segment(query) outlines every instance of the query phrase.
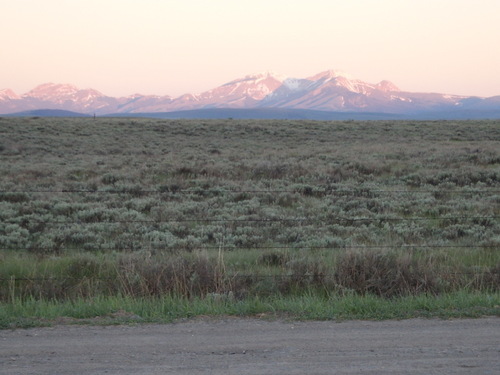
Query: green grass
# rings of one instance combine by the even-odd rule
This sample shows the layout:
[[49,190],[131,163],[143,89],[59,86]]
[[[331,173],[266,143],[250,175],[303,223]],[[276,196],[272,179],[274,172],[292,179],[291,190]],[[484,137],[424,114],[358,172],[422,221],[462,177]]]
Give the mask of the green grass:
[[190,297],[203,297],[212,293],[231,293],[239,300],[255,296],[295,295],[311,290],[342,295],[348,293],[373,294],[388,298],[423,293],[439,294],[455,292],[465,289],[485,292],[498,291],[500,274],[494,265],[498,255],[491,261],[492,254],[478,251],[474,257],[463,250],[446,254],[442,248],[437,252],[388,249],[345,249],[341,251],[303,249],[298,251],[283,250],[268,251],[250,250],[185,252],[150,255],[141,252],[131,253],[77,253],[46,257],[23,253],[7,254],[0,264],[0,275],[7,275],[0,280],[0,300],[7,301],[30,298],[63,300],[104,296],[123,295],[134,297],[160,296],[173,293]]
[[483,316],[500,316],[500,293],[478,293],[458,292],[437,297],[425,295],[403,297],[389,300],[371,296],[323,296],[311,293],[298,296],[263,298],[254,297],[239,301],[204,299],[199,298],[187,299],[180,297],[144,298],[136,298],[117,296],[61,302],[29,299],[0,304],[0,329],[25,328],[58,324],[93,324],[97,325],[155,323],[168,323],[198,317],[208,317],[221,318],[229,316],[268,319],[314,320],[349,320],[353,319],[374,320],[419,318],[475,318]]

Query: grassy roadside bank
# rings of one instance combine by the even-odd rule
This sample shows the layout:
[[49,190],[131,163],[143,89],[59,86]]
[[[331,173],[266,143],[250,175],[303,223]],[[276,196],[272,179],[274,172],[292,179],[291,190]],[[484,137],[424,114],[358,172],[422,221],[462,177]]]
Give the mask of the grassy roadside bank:
[[212,298],[196,298],[190,299],[174,297],[149,298],[107,297],[60,302],[53,301],[19,300],[0,304],[0,329],[28,328],[58,324],[91,324],[102,325],[152,323],[170,323],[185,319],[200,317],[222,318],[227,316],[240,317],[257,317],[265,319],[318,320],[375,320],[421,318],[475,318],[485,316],[500,316],[500,293],[462,292],[437,296],[424,295],[385,299],[374,296],[344,295],[321,296],[313,293],[300,296],[261,298],[251,298],[240,301]]

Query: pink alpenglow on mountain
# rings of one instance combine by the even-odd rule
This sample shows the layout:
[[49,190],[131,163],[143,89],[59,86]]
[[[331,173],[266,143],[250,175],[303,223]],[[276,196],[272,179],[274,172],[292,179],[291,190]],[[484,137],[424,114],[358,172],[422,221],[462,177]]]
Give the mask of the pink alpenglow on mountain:
[[0,101],[15,100],[21,99],[21,97],[11,90],[9,89],[2,89],[4,90],[0,90]]
[[431,93],[414,93],[402,91],[394,84],[386,80],[374,84],[355,79],[342,71],[328,70],[306,78],[285,77],[269,72],[245,76],[199,94],[187,94],[177,97],[134,94],[130,96],[118,98],[107,96],[94,89],[79,89],[73,85],[48,83],[40,85],[21,96],[9,89],[0,90],[0,113],[4,114],[41,109],[50,109],[71,111],[86,114],[154,113],[204,109],[264,109],[295,109],[341,112],[408,114],[442,111],[472,110],[495,114],[500,112],[500,105],[497,97],[487,98],[469,97]]

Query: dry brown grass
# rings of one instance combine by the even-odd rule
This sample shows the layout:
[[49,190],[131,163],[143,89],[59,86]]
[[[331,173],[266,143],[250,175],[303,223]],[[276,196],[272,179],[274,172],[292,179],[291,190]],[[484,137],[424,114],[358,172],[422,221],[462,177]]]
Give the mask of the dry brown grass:
[[349,290],[363,295],[368,294],[373,294],[384,297],[391,297],[409,295],[417,295],[421,293],[437,294],[441,288],[439,281],[439,272],[430,263],[413,258],[406,254],[399,254],[387,251],[349,251],[339,257],[336,269],[335,279],[337,286],[344,290]]

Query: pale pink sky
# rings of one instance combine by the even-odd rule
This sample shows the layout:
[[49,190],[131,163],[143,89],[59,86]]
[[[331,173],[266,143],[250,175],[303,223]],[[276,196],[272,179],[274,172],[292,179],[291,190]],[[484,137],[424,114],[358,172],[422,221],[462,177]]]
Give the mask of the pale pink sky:
[[11,88],[20,95],[39,84],[47,82],[74,84],[81,88],[94,88],[108,95],[123,96],[135,93],[177,96],[187,92],[198,93],[251,73],[270,70],[283,75],[302,78],[330,69],[339,69],[358,79],[375,83],[387,78],[403,90],[485,96],[500,95],[500,0],[179,0],[0,0],[0,47],[0,89]]

